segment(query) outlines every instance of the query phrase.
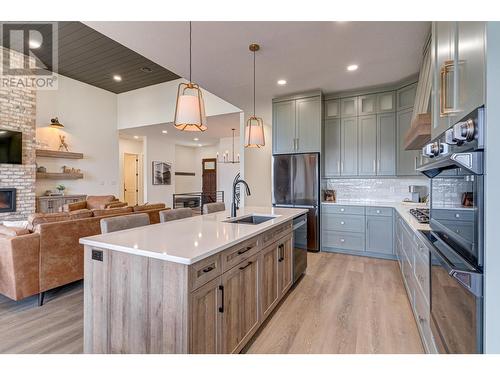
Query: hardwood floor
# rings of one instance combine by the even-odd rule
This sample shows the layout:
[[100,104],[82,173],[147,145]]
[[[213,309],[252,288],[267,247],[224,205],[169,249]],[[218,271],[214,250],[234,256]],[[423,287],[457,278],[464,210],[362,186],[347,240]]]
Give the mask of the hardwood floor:
[[[308,255],[308,266],[307,273],[281,304],[246,350],[247,353],[422,353],[423,349],[416,326],[396,262],[338,254],[320,253]],[[83,289],[81,281],[47,293],[45,306],[37,307],[36,296],[20,302],[14,302],[0,295],[0,353],[81,353],[83,349]]]
[[0,295],[0,353],[28,353],[32,354],[43,353],[53,353],[62,354],[83,352],[83,282],[78,282],[50,291],[46,293],[44,306],[38,307],[36,296],[17,302]]
[[247,348],[247,353],[385,353],[424,353],[417,328],[399,271],[397,262],[339,254],[323,253],[314,254],[310,253],[308,257],[308,268],[306,274],[277,309],[257,336]]

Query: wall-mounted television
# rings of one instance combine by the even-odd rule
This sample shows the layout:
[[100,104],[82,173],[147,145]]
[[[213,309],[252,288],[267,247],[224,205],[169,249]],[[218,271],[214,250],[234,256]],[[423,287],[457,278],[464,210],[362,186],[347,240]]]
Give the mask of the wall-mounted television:
[[0,164],[22,164],[22,133],[20,132],[0,129]]

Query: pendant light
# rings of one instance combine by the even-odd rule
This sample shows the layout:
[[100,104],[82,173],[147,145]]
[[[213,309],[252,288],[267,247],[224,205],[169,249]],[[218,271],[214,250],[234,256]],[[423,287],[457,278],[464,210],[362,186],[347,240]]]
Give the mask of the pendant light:
[[50,119],[51,123],[49,125],[50,127],[55,128],[64,128],[64,125],[59,122],[58,117],[57,117]]
[[245,148],[259,148],[265,146],[264,130],[263,121],[261,117],[256,117],[255,112],[256,91],[255,68],[255,54],[260,48],[259,44],[252,43],[254,44],[250,44],[249,49],[253,54],[253,115],[249,117],[246,124],[245,133]]
[[190,20],[189,25],[189,83],[183,83],[179,84],[178,88],[174,121],[175,128],[182,131],[205,131],[207,128],[206,123],[207,123],[205,111],[205,107],[202,92],[198,84],[192,82],[192,25]]
[[218,163],[231,164],[235,164],[240,163],[240,156],[241,155],[237,154],[237,158],[235,158],[235,133],[236,129],[232,127],[232,154],[230,158],[229,153],[229,151],[224,152],[222,156],[222,160],[219,160],[219,153],[217,153],[216,158],[216,159]]

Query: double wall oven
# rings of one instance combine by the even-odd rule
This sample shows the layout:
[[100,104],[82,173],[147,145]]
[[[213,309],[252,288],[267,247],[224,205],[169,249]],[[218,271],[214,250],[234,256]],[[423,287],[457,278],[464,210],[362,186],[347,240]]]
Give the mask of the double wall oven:
[[482,353],[483,305],[483,286],[484,180],[483,172],[484,134],[484,107],[479,107],[422,149],[427,161],[417,169],[431,178],[430,232],[425,232],[431,254],[431,326],[436,344],[440,353]]

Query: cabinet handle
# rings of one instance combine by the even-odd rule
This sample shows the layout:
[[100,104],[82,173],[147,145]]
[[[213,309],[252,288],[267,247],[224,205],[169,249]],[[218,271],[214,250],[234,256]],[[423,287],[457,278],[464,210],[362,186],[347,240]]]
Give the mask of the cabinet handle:
[[340,240],[341,243],[344,243],[345,241],[344,237],[343,239],[342,237]]
[[224,311],[224,286],[220,284],[218,288],[221,293],[221,305],[218,310],[219,310],[220,313],[223,313]]
[[278,246],[279,252],[278,262],[280,262],[284,260],[284,244],[281,244]]
[[382,213],[381,212],[381,211],[377,209],[376,212],[378,214]]
[[340,211],[343,212],[346,210],[343,208],[341,208]]
[[447,77],[450,72],[454,72],[454,87],[458,82],[458,76],[459,66],[465,62],[461,60],[456,62],[456,64],[454,60],[446,60],[442,65],[440,69],[440,116],[443,117],[448,116],[457,112],[458,92],[458,85],[454,88],[453,107],[448,107],[446,102],[447,92]]
[[243,250],[238,251],[237,254],[240,255],[241,255],[247,252],[253,248],[250,246],[249,246],[247,247]]
[[341,165],[340,161],[337,161],[337,168],[339,174],[340,172],[340,163]]
[[373,172],[376,173],[376,161],[374,158],[373,163]]
[[377,172],[380,172],[380,160],[378,160],[377,163]]
[[204,273],[207,273],[215,269],[215,266],[209,266],[205,268],[201,271]]
[[343,225],[346,223],[343,221],[341,221],[340,224]]
[[242,267],[239,267],[240,270],[243,270],[249,266],[254,262],[250,261],[247,263],[248,264]]

